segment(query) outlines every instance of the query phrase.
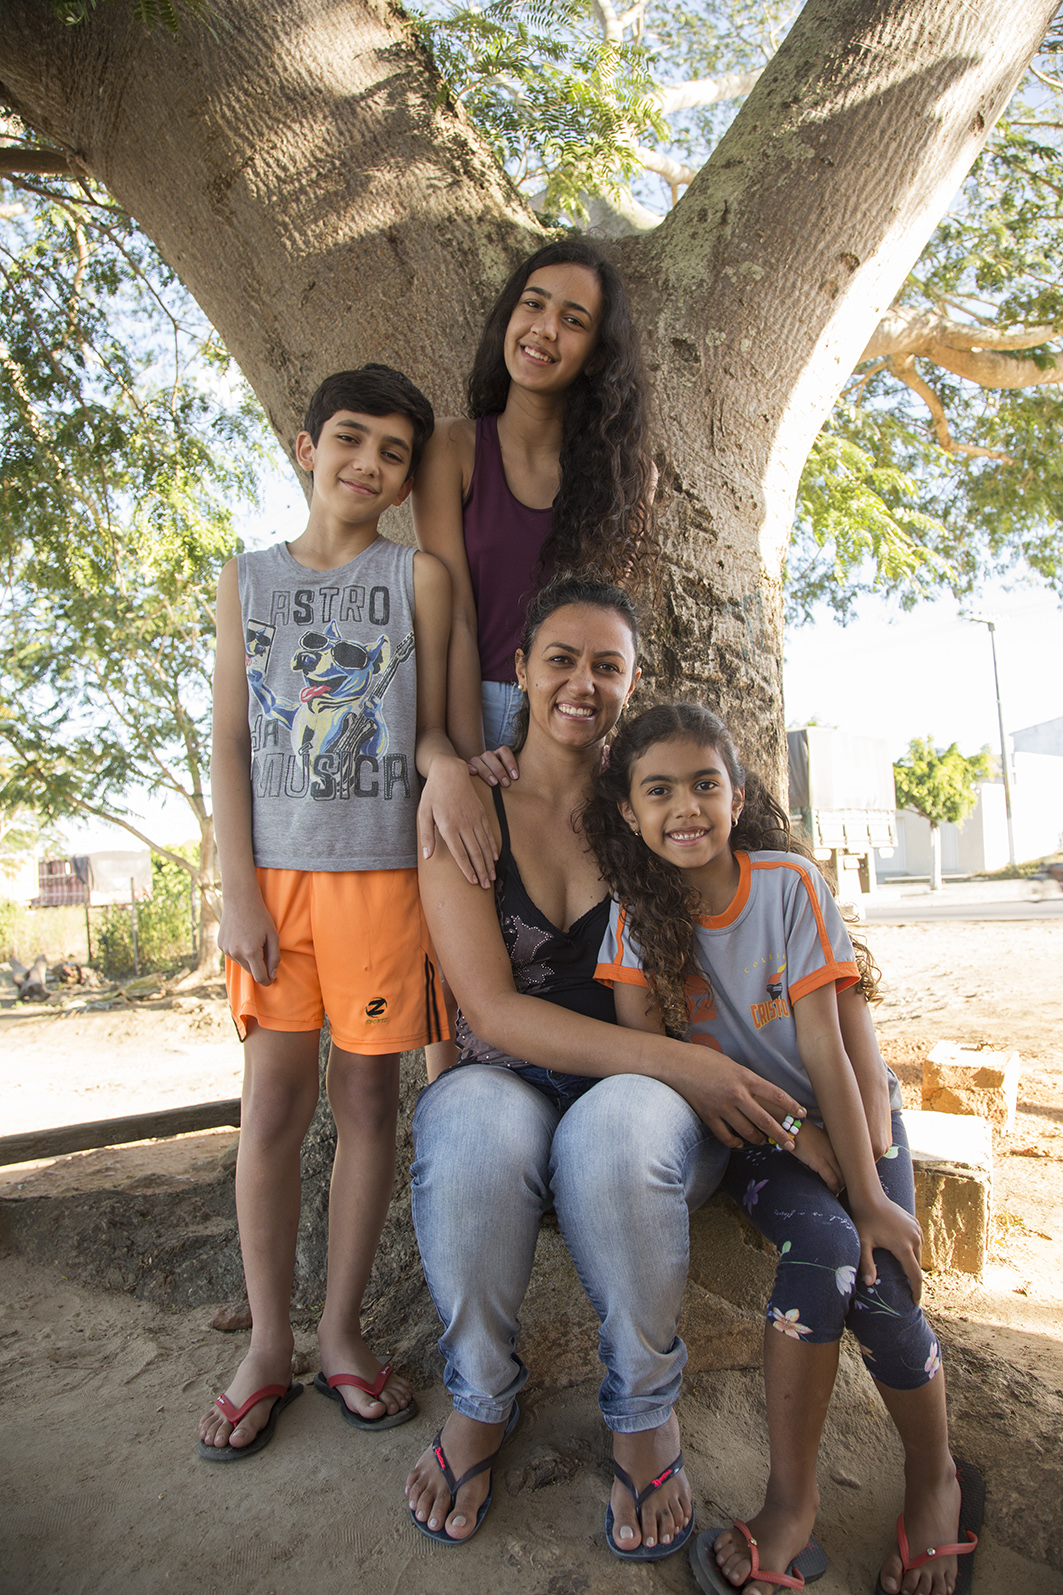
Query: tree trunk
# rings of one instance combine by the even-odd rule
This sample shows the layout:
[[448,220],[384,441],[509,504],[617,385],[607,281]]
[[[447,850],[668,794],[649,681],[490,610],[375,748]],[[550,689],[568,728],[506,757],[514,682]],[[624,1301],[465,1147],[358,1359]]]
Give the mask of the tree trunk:
[[942,856],[940,823],[930,820],[930,890],[936,892],[942,890],[943,883],[942,874]]
[[[839,389],[1002,109],[1054,13],[1055,1],[967,0],[810,0],[713,157],[660,229],[619,245],[656,380],[662,529],[668,560],[652,644],[657,692],[684,692],[716,702],[733,724],[746,756],[782,788],[785,750],[781,686],[781,574],[801,464]],[[189,286],[238,359],[290,453],[305,398],[327,370],[378,357],[400,365],[425,386],[442,413],[460,406],[460,385],[486,308],[506,269],[545,235],[460,109],[439,98],[439,81],[400,10],[369,0],[331,7],[322,0],[230,0],[216,32],[184,14],[180,39],[138,27],[128,6],[99,8],[82,27],[63,27],[43,0],[12,0],[5,9],[4,97],[28,122],[69,151],[129,208]]]

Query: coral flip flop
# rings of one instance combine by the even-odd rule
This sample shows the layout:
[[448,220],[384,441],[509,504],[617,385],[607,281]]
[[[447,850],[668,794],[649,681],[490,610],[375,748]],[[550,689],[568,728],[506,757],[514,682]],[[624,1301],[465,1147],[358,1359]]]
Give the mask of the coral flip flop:
[[[734,1527],[739,1530],[749,1545],[752,1567],[746,1585],[756,1580],[783,1588],[799,1590],[823,1576],[829,1566],[829,1559],[819,1542],[811,1537],[806,1546],[790,1564],[788,1572],[782,1573],[760,1568],[756,1541],[744,1521],[736,1520]],[[711,1595],[739,1595],[739,1587],[732,1584],[724,1575],[716,1562],[713,1548],[723,1528],[717,1527],[699,1534],[690,1551],[690,1564],[699,1588]]]
[[224,1393],[215,1397],[215,1404],[234,1428],[256,1404],[271,1397],[275,1398],[266,1424],[245,1447],[235,1447],[228,1443],[222,1447],[210,1446],[199,1440],[198,1455],[204,1461],[226,1463],[244,1459],[261,1451],[272,1440],[280,1413],[304,1391],[302,1383],[291,1383],[286,1387],[280,1384],[269,1385],[254,1392],[238,1409]]
[[344,1400],[338,1387],[351,1386],[364,1392],[374,1399],[379,1399],[394,1366],[389,1363],[383,1367],[375,1380],[370,1383],[353,1374],[337,1374],[327,1378],[321,1371],[314,1377],[313,1384],[316,1390],[339,1403],[341,1415],[352,1426],[365,1430],[385,1430],[402,1424],[413,1418],[418,1412],[417,1402],[411,1397],[409,1404],[394,1413],[387,1413],[375,1419],[370,1419],[352,1410]]
[[[606,1510],[605,1531],[608,1548],[621,1560],[629,1562],[644,1562],[660,1560],[677,1552],[688,1542],[694,1530],[693,1512],[687,1524],[668,1544],[659,1543],[652,1547],[641,1545],[629,1551],[623,1550],[616,1542],[613,1535],[614,1517],[610,1504]],[[629,1492],[634,1500],[637,1515],[641,1527],[641,1508],[646,1500],[683,1468],[683,1456],[681,1451],[674,1462],[639,1492],[629,1474],[617,1462],[613,1463],[614,1475]]]
[[[985,1486],[983,1477],[973,1464],[956,1461],[956,1472],[961,1491],[961,1502],[958,1527],[963,1542],[932,1547],[912,1557],[902,1514],[897,1518],[896,1535],[904,1575],[937,1557],[955,1555],[958,1559],[954,1595],[970,1595],[973,1579],[973,1559],[984,1512]],[[887,1595],[879,1576],[876,1582],[876,1595]]]
[[[506,1441],[513,1431],[519,1418],[519,1407],[515,1401],[504,1432],[498,1447],[491,1455],[466,1470],[459,1479],[455,1479],[441,1443],[442,1429],[437,1431],[432,1449],[450,1492],[450,1503],[445,1516],[449,1516],[453,1508],[458,1491],[467,1482],[492,1467]],[[475,1524],[469,1535],[462,1539],[457,1539],[446,1533],[445,1529],[434,1530],[418,1520],[411,1506],[410,1515],[414,1527],[422,1534],[437,1543],[448,1545],[463,1545],[475,1535],[482,1523],[492,1503],[493,1495],[493,1479],[487,1495],[478,1510]]]

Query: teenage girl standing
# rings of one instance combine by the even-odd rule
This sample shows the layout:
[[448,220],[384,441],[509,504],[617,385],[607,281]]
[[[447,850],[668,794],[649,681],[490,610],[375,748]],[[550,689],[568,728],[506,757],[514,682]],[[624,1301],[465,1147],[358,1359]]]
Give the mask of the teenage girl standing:
[[[419,471],[412,498],[418,543],[443,561],[451,575],[454,607],[448,685],[448,723],[458,751],[469,759],[508,742],[519,705],[514,663],[528,600],[555,571],[593,573],[601,580],[631,579],[651,550],[650,507],[653,469],[647,442],[646,378],[622,280],[605,254],[586,240],[574,239],[546,246],[519,265],[504,286],[486,322],[467,386],[469,416],[440,420]],[[503,786],[518,773],[511,755],[500,772]]]
[[808,1112],[794,1128],[794,1152],[746,1144],[733,1152],[724,1185],[779,1251],[779,1264],[767,1313],[764,1359],[771,1461],[765,1504],[749,1522],[700,1535],[691,1557],[704,1590],[769,1595],[777,1587],[798,1589],[825,1569],[825,1558],[810,1538],[818,1507],[816,1463],[844,1325],[852,1329],[905,1448],[905,1498],[896,1541],[878,1576],[877,1595],[952,1595],[969,1589],[983,1489],[978,1471],[950,1456],[939,1347],[919,1307],[921,1234],[915,1220],[911,1162],[899,1110],[893,1113],[893,1146],[876,1164],[856,1077],[839,1030],[839,995],[861,979],[841,916],[819,870],[789,849],[788,821],[757,778],[745,775],[723,723],[696,704],[652,708],[621,730],[584,821],[604,875],[616,896],[597,975],[614,984],[618,1020],[635,1028],[672,1030],[723,1052],[790,1093]]

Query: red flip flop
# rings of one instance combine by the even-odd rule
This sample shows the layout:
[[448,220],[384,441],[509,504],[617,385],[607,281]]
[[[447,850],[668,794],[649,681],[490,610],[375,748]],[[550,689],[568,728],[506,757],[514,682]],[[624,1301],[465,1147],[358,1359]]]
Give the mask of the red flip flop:
[[378,1400],[394,1367],[389,1363],[382,1368],[374,1381],[369,1382],[354,1374],[343,1373],[327,1377],[320,1371],[313,1380],[314,1388],[324,1395],[339,1403],[341,1415],[348,1423],[357,1428],[367,1430],[385,1430],[407,1422],[418,1413],[417,1402],[412,1397],[406,1407],[374,1419],[366,1418],[350,1409],[340,1393],[339,1387],[350,1386],[358,1389]]
[[271,1397],[275,1398],[266,1424],[246,1446],[236,1447],[230,1444],[220,1447],[205,1444],[201,1439],[198,1444],[198,1454],[201,1460],[225,1463],[243,1459],[259,1452],[272,1440],[280,1413],[297,1397],[303,1393],[302,1383],[291,1383],[286,1387],[279,1383],[257,1389],[238,1409],[224,1393],[215,1397],[215,1404],[234,1428],[256,1404]]
[[[734,1526],[746,1539],[750,1552],[752,1570],[742,1589],[755,1580],[783,1588],[799,1590],[822,1577],[829,1567],[829,1560],[821,1545],[813,1537],[791,1563],[787,1574],[760,1568],[756,1541],[746,1523],[736,1519]],[[723,1529],[719,1527],[701,1533],[691,1547],[690,1559],[692,1570],[699,1587],[710,1595],[740,1595],[740,1588],[730,1583],[716,1564],[713,1547]]]
[[[897,1518],[896,1529],[897,1543],[902,1562],[902,1576],[934,1559],[945,1556],[968,1557],[972,1560],[959,1560],[954,1595],[970,1595],[973,1580],[973,1555],[979,1542],[977,1532],[981,1527],[984,1510],[985,1486],[983,1477],[973,1464],[957,1460],[956,1471],[961,1491],[961,1502],[958,1527],[964,1538],[963,1543],[941,1544],[912,1557],[902,1514]],[[876,1595],[886,1595],[879,1575],[876,1585]]]

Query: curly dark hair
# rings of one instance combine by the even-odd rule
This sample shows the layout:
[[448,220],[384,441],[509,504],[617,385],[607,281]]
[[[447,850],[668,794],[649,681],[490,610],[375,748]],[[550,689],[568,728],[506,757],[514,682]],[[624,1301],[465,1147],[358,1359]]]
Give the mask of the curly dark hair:
[[[609,761],[598,777],[594,794],[582,811],[581,822],[607,885],[626,906],[632,936],[644,953],[647,977],[670,1034],[683,1036],[689,1024],[685,990],[688,979],[708,980],[696,961],[694,923],[701,906],[696,888],[685,880],[682,871],[650,850],[621,817],[618,805],[630,800],[632,766],[653,744],[687,738],[718,752],[735,790],[744,789],[743,809],[730,837],[731,848],[752,852],[766,850],[793,852],[816,863],[809,849],[792,835],[789,818],[758,775],[746,771],[738,758],[731,735],[719,717],[699,704],[680,703],[652,707],[623,725],[611,747]],[[866,947],[854,941],[862,995],[872,1001],[877,988],[878,971]]]
[[[555,612],[564,606],[581,604],[616,612],[628,624],[637,661],[640,644],[640,634],[638,610],[629,592],[615,584],[578,575],[564,574],[555,577],[531,599],[527,607],[520,649],[526,660],[530,653],[540,627]],[[512,743],[514,751],[520,752],[526,740],[529,722],[529,706],[526,694],[519,709]]]
[[582,266],[595,273],[603,298],[596,347],[587,365],[566,392],[558,494],[553,505],[552,531],[543,548],[543,563],[551,557],[557,570],[594,570],[609,580],[641,580],[653,574],[658,549],[653,520],[653,467],[649,445],[648,388],[638,336],[632,321],[624,285],[617,268],[598,245],[577,237],[545,246],[520,264],[508,279],[488,316],[467,383],[468,414],[475,419],[504,410],[512,382],[504,360],[504,338],[510,319],[530,276],[543,267],[567,264]]

